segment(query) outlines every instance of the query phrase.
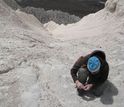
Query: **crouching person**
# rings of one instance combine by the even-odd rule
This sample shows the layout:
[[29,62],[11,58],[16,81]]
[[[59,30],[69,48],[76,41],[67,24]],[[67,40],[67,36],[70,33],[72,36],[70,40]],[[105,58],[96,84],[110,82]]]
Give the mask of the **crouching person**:
[[76,85],[76,87],[78,91],[79,95],[83,92],[87,92],[92,91],[95,96],[100,96],[102,94],[103,90],[103,83],[107,80],[109,71],[109,66],[106,60],[106,56],[104,52],[100,50],[95,50],[97,51],[93,51],[92,53],[85,56],[82,56],[76,61],[71,70],[71,74],[74,81]]

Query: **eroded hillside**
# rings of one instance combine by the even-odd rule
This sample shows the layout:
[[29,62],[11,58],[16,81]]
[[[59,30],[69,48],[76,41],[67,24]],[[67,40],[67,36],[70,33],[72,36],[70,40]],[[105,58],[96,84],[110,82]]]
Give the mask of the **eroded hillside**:
[[[123,56],[124,48],[123,49],[124,41],[124,23],[123,18],[124,0],[109,0],[106,4],[106,8],[94,14],[85,17],[80,21],[76,23],[65,26],[63,25],[57,25],[54,23],[55,27],[52,30],[50,25],[46,25],[47,29],[43,27],[44,25],[39,22],[34,16],[18,11],[14,11],[9,7],[1,0],[0,1],[0,64],[0,106],[3,107],[67,107],[83,107],[91,107],[95,106],[102,107],[110,106],[115,107],[123,107],[124,103],[123,104],[124,96],[123,91],[124,83],[123,74],[124,54]],[[82,98],[78,96],[76,91],[75,86],[70,75],[70,69],[74,63],[77,58],[82,55],[85,55],[95,49],[100,49],[105,51],[107,55],[107,60],[110,66],[109,81],[102,96],[97,98],[98,97],[92,96],[89,98],[86,97]]]

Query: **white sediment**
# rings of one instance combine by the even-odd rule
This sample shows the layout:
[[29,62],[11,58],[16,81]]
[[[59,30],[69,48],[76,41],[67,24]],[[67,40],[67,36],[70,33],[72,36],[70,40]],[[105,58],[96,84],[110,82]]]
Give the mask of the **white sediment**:
[[[124,95],[123,91],[124,83],[124,74],[123,70],[124,56],[124,18],[123,14],[124,6],[124,0],[109,0],[106,4],[106,8],[94,14],[91,14],[85,17],[76,23],[65,26],[56,24],[53,22],[43,25],[33,16],[19,11],[14,11],[9,7],[1,0],[0,1],[0,107],[83,107],[96,107],[94,106],[103,107],[123,107],[124,103]],[[70,70],[75,61],[82,55],[85,55],[96,49],[104,50],[107,56],[107,60],[110,66],[110,71],[108,80],[110,81],[106,87],[104,92],[102,96],[98,98],[94,97],[91,99],[87,98],[82,98],[78,96],[73,82],[70,74]]]

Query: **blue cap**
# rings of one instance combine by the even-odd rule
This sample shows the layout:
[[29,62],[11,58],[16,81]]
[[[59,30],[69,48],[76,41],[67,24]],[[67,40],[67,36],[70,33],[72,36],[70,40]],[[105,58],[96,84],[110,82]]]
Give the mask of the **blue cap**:
[[90,72],[92,73],[99,72],[101,65],[101,63],[98,57],[94,56],[93,56],[89,58],[87,63],[87,67]]

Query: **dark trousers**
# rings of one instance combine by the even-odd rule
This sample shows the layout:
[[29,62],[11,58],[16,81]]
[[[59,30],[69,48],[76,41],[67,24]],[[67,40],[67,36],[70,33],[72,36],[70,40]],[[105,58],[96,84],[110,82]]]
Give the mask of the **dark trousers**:
[[89,73],[88,73],[86,69],[82,68],[81,67],[78,71],[78,80],[83,84],[85,84],[87,81]]
[[[87,83],[87,81],[89,77],[88,76],[89,74],[86,69],[82,68],[81,67],[78,71],[78,80],[83,84]],[[98,96],[102,95],[105,85],[106,84],[101,84],[96,86],[95,86],[89,91],[92,93],[96,96]],[[78,88],[78,92],[82,93],[83,91],[84,90],[79,90]]]

